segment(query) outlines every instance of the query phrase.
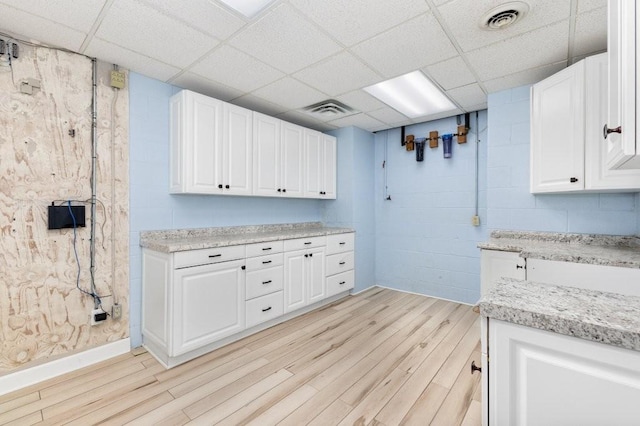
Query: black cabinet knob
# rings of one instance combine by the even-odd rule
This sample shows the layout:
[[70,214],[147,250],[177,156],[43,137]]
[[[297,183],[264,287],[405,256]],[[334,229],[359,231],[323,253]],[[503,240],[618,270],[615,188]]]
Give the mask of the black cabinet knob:
[[308,255],[310,256],[308,257],[313,257],[313,253],[312,253]]
[[219,189],[222,189],[223,187],[222,183],[221,185],[220,183],[218,186]]
[[309,257],[309,255],[307,254],[305,254],[305,257]]
[[471,366],[471,374],[472,374],[476,371],[480,372],[482,371],[481,367],[479,367],[475,365],[475,361],[472,361]]
[[604,139],[607,139],[607,136],[611,133],[622,133],[621,126],[615,127],[617,128],[610,129],[607,124],[605,124],[603,129],[603,133]]
[[286,189],[283,189],[282,192],[285,193],[286,193]]
[[282,192],[282,190],[283,189],[279,188],[278,187],[277,192]]
[[231,187],[229,185],[225,185],[225,188],[228,189]]

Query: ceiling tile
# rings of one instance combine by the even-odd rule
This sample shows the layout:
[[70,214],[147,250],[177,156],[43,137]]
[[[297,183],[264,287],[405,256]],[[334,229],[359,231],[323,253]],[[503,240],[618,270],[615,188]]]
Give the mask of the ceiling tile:
[[331,96],[335,96],[341,94],[373,84],[382,80],[380,76],[364,64],[349,52],[343,52],[339,54],[321,62],[304,69],[295,74],[294,77],[323,92]]
[[171,81],[171,84],[209,96],[225,101],[229,101],[242,95],[242,92],[219,83],[189,72],[187,72]]
[[428,11],[428,6],[424,0],[351,0],[347,1],[341,0],[289,0],[292,4],[343,44],[347,46],[351,46]]
[[530,69],[483,82],[485,87],[489,93],[493,93],[510,88],[536,83],[567,67],[567,61],[562,61],[560,62],[532,69]]
[[441,86],[445,91],[453,88],[463,86],[475,82],[476,78],[461,57],[458,56],[424,68],[425,70],[432,80]]
[[463,109],[467,109],[470,106],[486,102],[487,96],[485,93],[477,83],[452,89],[446,92],[447,97],[448,96],[460,105]]
[[267,101],[251,94],[247,94],[232,100],[232,103],[236,105],[272,116],[280,114],[287,110],[283,107],[278,105]]
[[380,101],[366,92],[362,90],[357,90],[340,96],[339,95],[336,99],[341,102],[354,109],[361,112],[368,112],[385,107],[385,104]]
[[485,30],[480,27],[480,21],[486,12],[504,3],[504,0],[487,0],[481,1],[455,0],[438,7],[445,24],[453,34],[462,50],[466,52],[477,48],[508,39],[535,29],[543,27],[569,17],[571,1],[543,0],[529,1],[530,10],[524,17],[512,26],[499,30]]
[[409,118],[390,107],[386,107],[381,109],[369,112],[366,114],[378,120],[387,124],[391,124],[409,121]]
[[[580,14],[594,9],[605,8],[607,7],[607,0],[578,0],[578,4],[577,13]],[[605,14],[606,16],[606,9]]]
[[587,55],[607,50],[607,7],[598,9],[578,15],[576,19],[573,54],[577,56],[580,55]]
[[231,45],[287,73],[293,73],[338,52],[341,47],[304,18],[288,4],[282,4],[234,37],[230,41]]
[[554,63],[567,59],[569,23],[567,20],[544,28],[540,29],[467,53],[466,55],[471,65],[476,71],[481,80],[488,80],[511,74],[542,65]]
[[[73,0],[1,0],[0,4],[8,5],[26,12],[80,31],[88,32],[92,27],[104,5],[106,0],[85,0],[81,1]],[[30,26],[27,22],[20,22],[23,28],[35,29]],[[4,24],[1,28],[8,29]],[[4,16],[4,9],[2,13]]]
[[230,46],[225,45],[221,46],[196,65],[189,70],[211,80],[218,81],[230,87],[246,92],[252,91],[275,81],[283,77],[283,73],[256,59]]
[[162,12],[184,22],[188,25],[210,35],[223,40],[230,36],[246,24],[246,22],[216,3],[208,0],[191,0],[187,1],[171,0],[140,0],[146,4]]
[[270,102],[278,104],[288,109],[298,109],[321,101],[327,99],[326,95],[290,77],[286,77],[253,92],[253,94]]
[[360,57],[373,68],[388,78],[394,77],[441,61],[455,56],[457,52],[435,18],[429,12],[364,42],[352,48],[353,52]]
[[199,31],[187,27],[180,22],[134,0],[116,0],[113,4],[98,30],[96,36],[115,44],[146,55],[155,59],[171,61],[172,65],[180,67],[188,66],[218,44],[217,40]]
[[88,46],[85,53],[106,62],[120,65],[141,74],[163,81],[165,81],[180,71],[180,69],[140,54],[135,52],[130,51],[100,39],[94,37]]
[[327,124],[333,125],[339,128],[351,126],[355,126],[367,130],[369,130],[373,128],[377,128],[386,124],[364,113],[361,113],[331,121]]
[[325,131],[332,130],[337,128],[336,126],[321,122],[306,114],[302,113],[298,111],[290,111],[277,115],[276,117],[288,122],[311,128],[317,130],[321,131]]
[[33,40],[37,40],[50,45],[62,47],[75,51],[78,51],[86,36],[81,32],[62,25],[8,6],[3,6],[0,15],[0,27],[2,31],[10,33],[17,37],[23,36]]

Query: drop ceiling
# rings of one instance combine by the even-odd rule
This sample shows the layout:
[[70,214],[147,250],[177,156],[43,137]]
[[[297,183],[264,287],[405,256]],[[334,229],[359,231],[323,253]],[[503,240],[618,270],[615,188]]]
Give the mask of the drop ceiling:
[[[196,91],[258,111],[323,131],[353,125],[372,131],[440,118],[428,116],[410,119],[361,90],[366,86],[416,70],[421,70],[445,92],[458,109],[449,115],[486,108],[486,94],[540,80],[586,56],[606,50],[606,0],[524,0],[529,6],[528,13],[511,27],[491,31],[480,28],[479,21],[487,11],[509,1],[477,0],[277,0],[251,20],[215,0],[0,0],[0,31],[80,52],[171,84]],[[303,107],[333,98],[356,110],[352,115],[320,118],[306,114]]]

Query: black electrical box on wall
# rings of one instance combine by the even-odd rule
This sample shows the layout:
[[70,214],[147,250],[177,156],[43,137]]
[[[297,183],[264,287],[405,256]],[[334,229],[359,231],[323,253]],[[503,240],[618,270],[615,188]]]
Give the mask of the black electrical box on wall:
[[75,220],[75,227],[85,227],[85,206],[58,206],[50,205],[48,208],[48,229],[74,228],[74,218]]

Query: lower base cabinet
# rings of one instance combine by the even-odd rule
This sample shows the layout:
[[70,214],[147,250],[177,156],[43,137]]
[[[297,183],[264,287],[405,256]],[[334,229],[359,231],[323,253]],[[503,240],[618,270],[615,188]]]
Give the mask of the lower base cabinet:
[[284,293],[285,297],[284,306],[284,312],[291,312],[324,299],[326,295],[325,272],[325,262],[324,247],[311,249],[288,252],[284,253],[284,275]]
[[637,425],[640,418],[640,353],[638,352],[496,320],[489,319],[489,332],[488,399],[482,396],[489,409],[488,419],[489,425],[617,425]]

